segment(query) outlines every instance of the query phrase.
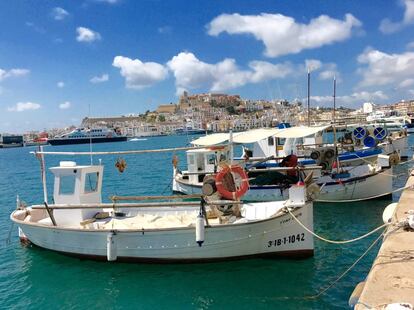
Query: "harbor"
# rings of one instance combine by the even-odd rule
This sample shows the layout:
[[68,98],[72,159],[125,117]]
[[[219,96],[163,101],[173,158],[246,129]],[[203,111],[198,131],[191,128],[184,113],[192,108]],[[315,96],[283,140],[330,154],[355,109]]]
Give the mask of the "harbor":
[[[239,294],[243,292],[243,306],[249,305],[261,308],[276,307],[296,308],[299,304],[306,308],[346,308],[350,296],[356,284],[364,280],[376,255],[374,247],[363,260],[350,271],[344,279],[316,299],[308,299],[330,284],[361,255],[377,236],[376,234],[351,245],[332,245],[316,240],[313,258],[295,261],[283,259],[276,260],[260,259],[243,260],[236,263],[216,263],[196,265],[136,265],[118,263],[110,266],[89,280],[103,283],[95,289],[123,290],[131,288],[128,280],[132,273],[141,280],[131,286],[138,288],[145,283],[144,277],[156,274],[156,289],[146,293],[150,296],[167,285],[172,273],[183,280],[178,282],[178,293],[183,297],[176,301],[176,306],[192,303],[196,308],[207,303],[213,307],[228,305],[241,306],[240,299],[230,300],[205,287],[200,279],[209,279],[223,283],[230,287],[227,294]],[[105,171],[105,177],[109,180],[103,188],[103,196],[106,201],[113,194],[120,183],[130,183],[138,177],[139,184],[146,185],[125,190],[117,193],[124,195],[152,195],[169,194],[171,190],[171,157],[170,153],[159,153],[155,155],[146,154],[125,156],[128,166],[125,173],[120,174],[114,164],[119,156],[113,155],[95,155],[94,162],[101,158],[103,164],[109,163],[109,167]],[[382,225],[382,212],[391,200],[386,199],[344,204],[327,203],[314,205],[314,231],[330,239],[343,240],[363,234]],[[58,273],[69,282],[74,281],[86,270],[95,268],[96,261],[78,260],[31,246],[23,247],[18,245],[17,230],[11,232],[11,242],[6,249],[17,246],[15,254],[9,258],[16,257],[19,265],[30,265],[34,259],[41,264],[35,269],[26,269],[22,288],[31,283],[42,273],[42,268],[54,269],[63,264],[68,268]],[[19,195],[27,204],[42,200],[39,168],[26,158],[30,155],[23,148],[3,150],[6,157],[1,161],[3,171],[8,171],[8,182],[1,184],[10,194],[14,193],[20,171],[32,171],[35,186],[29,195]],[[133,145],[127,142],[93,145],[93,151],[99,152],[155,149],[155,145],[165,148],[179,148],[187,145],[179,135],[168,137],[154,137]],[[89,152],[89,145],[47,147],[47,150],[60,152],[68,151]],[[149,174],[135,172],[146,170],[145,160],[150,156],[153,163],[153,172]],[[251,278],[260,282],[261,292],[251,291]],[[393,181],[395,188],[405,187],[405,179],[401,176]],[[3,164],[12,160],[20,162],[17,169],[12,170]],[[49,166],[57,166],[62,158],[53,157],[48,157]],[[190,295],[186,294],[190,284],[197,280],[201,281]],[[119,280],[115,283],[104,281],[108,271]],[[15,200],[11,197],[2,196],[3,204],[15,205]],[[403,165],[394,172],[398,175],[407,171],[407,165]],[[88,156],[82,156],[76,160],[86,165],[89,161]],[[48,174],[48,191],[52,193],[52,176]],[[151,183],[150,179],[163,177],[166,182]],[[186,155],[182,152],[176,152],[179,158],[184,164]],[[281,286],[274,284],[276,280],[289,284]],[[396,202],[399,198],[399,191],[392,196]],[[346,231],[339,223],[348,222]],[[246,283],[238,286],[236,290],[234,281]],[[48,284],[44,289],[55,291]],[[2,222],[5,227],[9,227],[10,222]],[[54,292],[59,295],[66,294],[59,290]],[[114,302],[122,304],[121,300],[116,298]],[[19,271],[13,278],[22,276]],[[29,291],[36,288],[29,285]],[[42,300],[47,304],[48,298]]]
[[30,6],[24,2],[0,2],[0,40],[0,309],[341,309],[414,310],[414,42],[411,34],[414,23],[414,0],[393,0],[372,4],[365,2],[312,0],[301,2],[229,0],[224,2],[171,0],[165,1],[96,0],[53,2],[40,0]]
[[414,236],[413,231],[414,222],[412,204],[413,198],[414,175],[411,173],[404,190],[396,206],[391,207],[394,210],[389,212],[385,219],[389,216],[390,224],[384,234],[384,239],[380,249],[368,275],[365,282],[359,283],[355,290],[355,297],[351,297],[350,304],[355,305],[355,309],[380,308],[393,303],[396,308],[398,304],[402,308],[414,304],[413,286],[414,264],[412,253],[413,253]]

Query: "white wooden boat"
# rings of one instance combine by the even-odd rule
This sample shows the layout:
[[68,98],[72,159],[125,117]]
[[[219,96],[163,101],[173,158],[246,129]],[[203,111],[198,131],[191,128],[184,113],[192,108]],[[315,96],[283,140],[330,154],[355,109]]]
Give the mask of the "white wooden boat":
[[[303,257],[312,255],[314,250],[313,237],[297,223],[287,211],[287,207],[306,227],[313,230],[313,203],[307,200],[306,186],[295,186],[290,189],[290,198],[285,201],[240,204],[240,214],[228,217],[223,221],[207,216],[215,205],[238,205],[233,201],[211,201],[204,206],[197,201],[136,203],[102,203],[101,198],[103,165],[80,166],[73,162],[61,162],[60,166],[51,168],[55,178],[53,195],[55,204],[23,206],[18,202],[18,209],[11,214],[11,220],[18,225],[20,238],[43,248],[74,256],[100,260],[119,261],[170,262],[196,262],[235,259],[256,256],[264,257],[279,256]],[[45,187],[45,203],[48,199]]]
[[[338,173],[337,169],[331,168],[327,171],[321,172],[319,168],[314,165],[309,165],[305,166],[304,178],[308,175],[310,170],[313,174],[313,181],[319,186],[320,191],[315,192],[315,201],[333,201],[337,202],[353,200],[365,200],[385,196],[389,196],[393,189],[392,179],[392,156],[384,155],[375,155],[381,160],[376,160],[374,164],[365,163],[355,166],[342,167]],[[220,162],[228,162],[230,157],[230,153],[227,147],[215,147],[209,148],[207,147],[203,149],[191,150],[187,151],[187,165],[188,169],[184,171],[180,171],[176,168],[173,169],[173,191],[177,193],[186,194],[201,194],[204,177],[215,172],[218,168]],[[249,169],[250,186],[248,191],[243,197],[243,201],[266,201],[283,200],[287,199],[289,186],[292,182],[287,184],[285,179],[278,177],[270,177],[271,181],[260,181],[260,175],[268,174],[273,172],[276,174],[285,173],[287,169],[276,167],[265,167]]]

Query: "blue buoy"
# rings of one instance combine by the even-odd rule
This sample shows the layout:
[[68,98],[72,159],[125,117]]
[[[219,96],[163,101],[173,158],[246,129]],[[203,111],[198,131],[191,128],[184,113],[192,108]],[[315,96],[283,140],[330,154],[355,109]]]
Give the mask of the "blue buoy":
[[366,136],[367,132],[365,128],[363,127],[358,127],[353,130],[353,134],[354,138],[361,140],[362,139]]
[[378,141],[372,136],[366,136],[363,140],[364,147],[365,146],[371,148],[376,146]]
[[382,141],[387,137],[388,133],[386,128],[380,127],[376,127],[373,132],[374,136],[377,140]]

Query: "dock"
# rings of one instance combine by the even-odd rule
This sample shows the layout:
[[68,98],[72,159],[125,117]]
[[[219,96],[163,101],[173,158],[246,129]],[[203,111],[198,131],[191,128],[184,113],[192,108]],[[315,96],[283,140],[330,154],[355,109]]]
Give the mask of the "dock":
[[[410,188],[406,188],[402,193],[392,218],[392,225],[388,226],[382,245],[367,277],[365,282],[360,283],[355,289],[353,295],[360,296],[354,308],[358,310],[367,309],[384,309],[386,305],[404,303],[408,303],[414,306],[414,230],[409,228],[397,228],[397,224],[407,219],[409,209],[414,211],[414,189]],[[405,186],[414,186],[414,173],[411,174]],[[351,295],[350,304],[353,297]]]

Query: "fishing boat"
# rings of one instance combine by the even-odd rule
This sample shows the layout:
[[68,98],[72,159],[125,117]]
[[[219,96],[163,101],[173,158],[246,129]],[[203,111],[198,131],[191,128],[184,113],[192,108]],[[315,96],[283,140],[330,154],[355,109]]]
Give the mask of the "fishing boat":
[[127,141],[127,136],[122,135],[118,132],[107,128],[95,128],[91,129],[81,128],[77,128],[72,131],[68,133],[54,137],[53,139],[48,139],[48,143],[52,145],[82,144],[91,143],[118,142]]
[[[304,179],[310,175],[319,188],[315,189],[316,201],[338,201],[361,200],[389,196],[392,191],[392,167],[398,160],[398,154],[383,155],[381,149],[372,149],[349,152],[345,152],[336,157],[336,150],[332,146],[324,147],[319,147],[319,132],[324,128],[293,127],[280,130],[274,128],[262,129],[257,129],[235,134],[233,138],[229,139],[228,134],[219,134],[203,137],[192,142],[197,145],[205,145],[200,149],[187,151],[187,170],[180,171],[176,166],[173,170],[173,192],[184,194],[201,193],[203,179],[208,175],[216,172],[220,164],[233,161],[243,164],[250,180],[250,188],[242,200],[246,201],[269,201],[286,199],[287,189],[298,181],[298,177]],[[228,141],[241,144],[253,144],[252,151],[246,156],[233,159],[232,143],[225,145],[219,144]],[[290,168],[303,166],[301,175],[296,171],[291,171],[282,164],[284,160],[293,155],[298,159]],[[254,157],[255,153],[261,156]],[[282,138],[284,143],[280,143]]]
[[[101,197],[104,167],[100,165],[79,165],[74,162],[63,161],[57,166],[50,169],[54,175],[53,204],[48,204],[45,169],[42,169],[44,204],[26,206],[17,200],[17,209],[11,215],[11,220],[18,225],[20,239],[43,248],[73,256],[92,259],[110,261],[172,262],[180,263],[212,261],[253,257],[269,257],[278,256],[301,257],[311,256],[314,250],[313,237],[301,225],[313,230],[313,207],[308,195],[305,184],[298,184],[290,188],[287,201],[278,201],[255,203],[242,203],[238,200],[230,200],[218,199],[211,193],[202,197],[197,201],[177,201],[177,196],[163,197],[112,197],[112,203],[103,203]],[[119,202],[127,200],[140,200],[165,199],[171,200],[162,202]],[[44,154],[48,153],[41,151],[36,153],[44,168]]]
[[[392,164],[388,155],[379,155],[378,164],[363,164],[356,166],[341,167],[340,169],[333,168],[321,170],[319,165],[307,165],[302,168],[302,180],[310,175],[317,186],[315,190],[315,201],[339,202],[353,200],[363,200],[388,196],[392,190]],[[210,148],[187,151],[188,170],[182,171],[175,167],[173,171],[173,192],[189,195],[201,193],[205,177],[217,171],[217,163],[226,162],[229,155],[225,149]],[[246,169],[250,184],[249,189],[242,199],[246,201],[270,201],[287,199],[289,188],[299,180],[295,177],[289,179],[288,168],[284,167],[256,167],[247,165]],[[293,176],[298,175],[295,170]]]

